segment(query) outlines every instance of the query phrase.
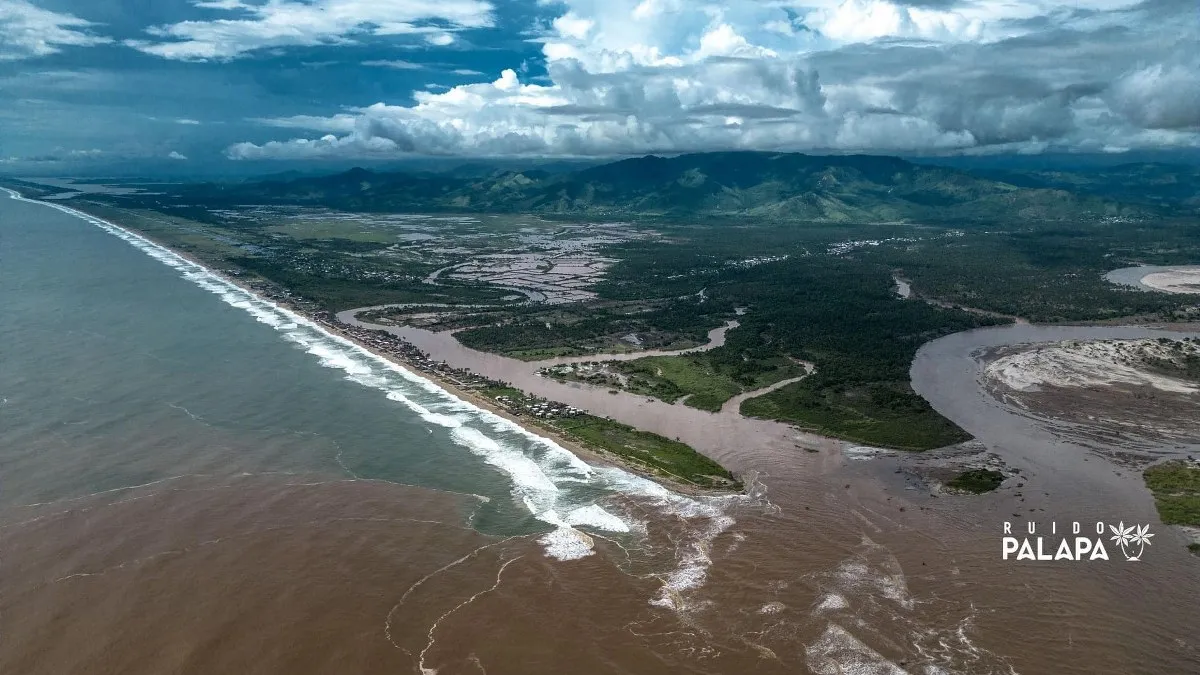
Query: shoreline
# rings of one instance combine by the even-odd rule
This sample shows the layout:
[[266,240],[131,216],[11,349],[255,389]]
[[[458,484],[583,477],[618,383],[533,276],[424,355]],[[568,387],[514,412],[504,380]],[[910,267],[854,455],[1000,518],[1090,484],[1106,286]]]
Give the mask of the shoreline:
[[431,382],[448,393],[470,404],[504,418],[534,435],[551,440],[584,459],[588,459],[595,463],[617,467],[666,486],[676,491],[693,496],[741,494],[744,490],[723,489],[695,484],[682,477],[649,467],[643,466],[608,451],[573,438],[552,427],[548,427],[529,418],[523,418],[476,391],[464,387],[436,374],[436,372],[420,368],[404,359],[361,340],[345,327],[314,317],[308,318],[327,331],[352,342],[376,356],[395,364],[416,375]]
[[[725,489],[700,485],[653,467],[644,466],[603,449],[570,437],[560,431],[519,417],[479,393],[456,384],[430,370],[421,368],[401,357],[366,342],[350,330],[352,326],[341,326],[333,312],[300,306],[291,291],[259,276],[260,282],[279,289],[281,293],[276,297],[238,277],[218,269],[188,253],[180,251],[135,230],[73,207],[28,197],[11,188],[1,187],[13,199],[52,208],[85,220],[93,219],[133,237],[164,250],[219,280],[304,321],[330,336],[350,343],[356,347],[403,370],[411,376],[424,380],[456,399],[504,419],[530,434],[560,446],[590,463],[617,467],[681,493],[692,496],[744,494],[746,487]],[[322,314],[329,314],[330,320],[323,319]]]

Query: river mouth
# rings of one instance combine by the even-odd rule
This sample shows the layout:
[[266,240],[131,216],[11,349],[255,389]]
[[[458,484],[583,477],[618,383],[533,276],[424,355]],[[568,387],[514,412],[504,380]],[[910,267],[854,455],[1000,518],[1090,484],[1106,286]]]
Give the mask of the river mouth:
[[[541,540],[550,527],[509,531],[483,520],[522,511],[499,470],[484,473],[454,438],[445,416],[465,411],[414,381],[409,391],[425,414],[361,382],[384,376],[383,365],[341,343],[280,339],[294,321],[239,295],[229,304],[135,265],[120,242],[91,239],[78,252],[120,256],[133,290],[173,289],[154,310],[122,314],[99,294],[69,312],[56,303],[39,303],[48,315],[93,316],[104,331],[148,315],[139,329],[94,337],[96,348],[136,347],[123,359],[79,358],[61,376],[29,375],[24,385],[44,383],[48,402],[67,398],[59,382],[78,388],[98,362],[180,369],[192,378],[165,378],[180,396],[133,398],[125,416],[106,416],[79,401],[80,418],[52,419],[57,428],[17,466],[29,481],[76,473],[97,464],[149,473],[178,469],[168,452],[186,441],[187,470],[217,475],[155,478],[33,505],[39,492],[6,472],[0,548],[6,551],[0,601],[0,671],[21,673],[304,672],[577,673],[846,673],[1087,673],[1186,672],[1195,663],[1194,610],[1179,591],[1196,585],[1195,570],[1162,533],[1142,565],[1102,567],[1011,566],[1000,562],[996,525],[1034,507],[1062,517],[1095,517],[1097,499],[1110,497],[1111,467],[1076,459],[1069,476],[1031,471],[1026,503],[1009,491],[976,498],[933,497],[889,483],[886,461],[845,464],[840,444],[773,423],[685,408],[674,416],[654,402],[599,392],[615,413],[664,430],[757,477],[764,502],[710,515],[650,510],[643,499],[615,499],[643,524],[649,547],[605,530],[590,530],[591,556],[554,556]],[[594,397],[594,392],[537,377],[527,364],[464,351],[446,342],[444,356],[512,372],[554,396]],[[967,378],[936,383],[952,403],[975,396],[999,406],[978,387],[977,344],[967,342]],[[26,350],[70,340],[69,349],[48,349],[47,367],[93,346],[80,334],[49,331],[27,340]],[[4,434],[18,412],[34,428],[63,406],[24,404],[6,390]],[[1015,461],[1056,459],[1045,447],[1014,441],[1003,433],[988,439]],[[117,377],[99,373],[94,394],[134,396],[142,389],[132,368]],[[147,445],[128,444],[123,435],[93,435],[94,446],[66,443],[82,421],[129,432]],[[445,467],[449,492],[396,484],[430,466]],[[146,355],[139,350],[147,339],[204,309],[208,314]],[[347,421],[320,438],[285,432],[314,418]],[[1133,491],[1103,515],[1146,518]],[[250,430],[282,427],[268,453]],[[146,419],[169,434],[156,439],[124,422]],[[443,438],[439,452],[407,458],[404,449],[423,446]],[[198,392],[195,380],[218,369],[221,376],[208,392]],[[487,503],[463,492],[484,488],[482,475],[494,484]],[[187,343],[188,333],[215,328],[219,334]],[[469,423],[497,435],[515,431],[491,429],[482,417]],[[222,351],[191,362],[205,344]],[[244,423],[221,426],[221,412]],[[70,261],[66,271],[97,269]],[[1080,474],[1077,495],[1066,490]]]
[[[398,326],[387,328],[441,360],[514,383],[522,389],[680,439],[735,470],[759,475],[771,504],[782,511],[782,517],[739,518],[737,556],[715,563],[700,606],[727,607],[727,592],[758,577],[795,585],[797,578],[765,561],[789,561],[820,589],[805,601],[782,592],[760,604],[761,617],[787,616],[804,645],[805,666],[817,673],[854,663],[888,672],[936,672],[920,634],[926,629],[937,644],[952,647],[942,666],[946,672],[1152,672],[1177,668],[1197,646],[1179,628],[1200,618],[1194,608],[1180,601],[1163,608],[1136,589],[1173,589],[1197,583],[1197,570],[1182,538],[1161,528],[1151,567],[1016,567],[999,559],[999,538],[1004,522],[1118,520],[1157,523],[1157,514],[1138,473],[1097,453],[1095,447],[1064,433],[1065,421],[1028,415],[987,389],[983,371],[1004,349],[1019,351],[1036,344],[1120,339],[1179,338],[1182,333],[1131,327],[1014,326],[958,333],[925,345],[913,363],[913,387],[942,413],[979,439],[942,467],[937,451],[914,456],[887,452],[868,462],[845,462],[856,451],[846,443],[814,437],[777,423],[706,412],[537,376],[538,364],[469,350],[448,335]],[[908,479],[907,470],[916,462],[930,463],[947,478],[958,461],[1002,467],[1009,477],[997,492],[978,496],[943,494]],[[858,547],[839,537],[843,557],[809,567],[795,560],[798,544],[839,531],[857,533]],[[942,608],[961,623],[965,642],[947,639],[948,626],[931,627],[920,603],[949,595],[957,597],[957,609]],[[1061,637],[1062,618],[1038,603],[1048,596],[1071,608],[1071,637]],[[1038,625],[1060,637],[1038,639],[1036,652],[1013,651],[1012,644],[1028,644]],[[888,601],[881,578],[903,580],[905,592]],[[754,575],[741,576],[739,556],[754,560]],[[808,605],[807,616],[795,623],[796,602]],[[1146,649],[1157,650],[1155,667],[1144,664]],[[887,551],[884,559],[871,562],[876,545]],[[962,612],[962,607],[989,607],[985,613]],[[906,634],[903,649],[886,646]],[[1172,447],[1167,454],[1187,453],[1187,447]],[[872,582],[851,582],[857,572]],[[1119,444],[1110,456],[1120,460]]]

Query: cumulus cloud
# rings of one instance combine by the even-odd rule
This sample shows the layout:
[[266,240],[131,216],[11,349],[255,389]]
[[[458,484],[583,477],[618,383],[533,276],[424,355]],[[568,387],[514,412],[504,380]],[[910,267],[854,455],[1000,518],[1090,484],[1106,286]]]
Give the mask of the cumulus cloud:
[[1200,26],[1186,19],[1195,8],[1177,0],[977,0],[863,0],[731,1],[717,6],[674,0],[563,0],[538,36],[547,79],[527,80],[510,67],[490,81],[461,84],[441,92],[416,91],[411,106],[380,103],[330,116],[260,120],[275,127],[314,131],[322,136],[233,145],[226,153],[232,158],[383,157],[412,153],[442,155],[612,155],[732,149],[913,152],[1036,152],[1052,150],[1112,151],[1132,147],[1199,146],[1200,77],[1195,64],[1176,63],[1176,53],[1200,53]]
[[1151,129],[1200,129],[1200,61],[1187,65],[1170,65],[1158,64],[1137,70],[1124,76],[1115,83],[1110,92],[1114,108],[1138,125]]
[[112,42],[109,38],[96,35],[92,32],[93,23],[70,14],[59,13],[39,8],[25,0],[0,0],[0,60],[19,60],[57,53],[65,46],[91,46]]
[[806,24],[833,40],[844,42],[856,42],[888,37],[902,37],[947,40],[963,40],[978,39],[983,36],[985,24],[981,18],[971,18],[959,12],[906,6],[882,0],[846,0],[838,5],[817,9],[806,16]]
[[235,58],[256,50],[277,47],[347,44],[357,35],[423,35],[429,45],[446,46],[456,41],[451,30],[489,27],[493,24],[492,5],[482,0],[274,0],[263,4],[252,4],[243,0],[216,0],[193,4],[212,10],[231,12],[235,17],[204,21],[185,21],[147,29],[153,40],[128,40],[125,44],[138,50],[165,58],[183,60],[219,60]]
[[172,151],[167,156],[169,159],[181,161],[187,161],[188,157],[177,151]]

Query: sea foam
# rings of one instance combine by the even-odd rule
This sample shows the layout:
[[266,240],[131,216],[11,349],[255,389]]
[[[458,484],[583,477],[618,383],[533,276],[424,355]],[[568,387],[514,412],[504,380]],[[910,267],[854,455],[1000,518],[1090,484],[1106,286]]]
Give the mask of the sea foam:
[[448,438],[509,478],[514,496],[535,518],[555,528],[538,539],[546,555],[559,560],[572,560],[593,555],[593,540],[581,528],[617,533],[645,532],[643,524],[612,513],[598,503],[597,489],[647,501],[661,512],[685,519],[702,519],[708,522],[693,530],[694,538],[679,543],[676,568],[665,575],[662,592],[653,604],[675,608],[681,593],[702,586],[711,561],[707,552],[714,538],[734,523],[724,512],[737,497],[690,498],[671,491],[662,485],[615,467],[594,467],[550,439],[534,434],[511,420],[464,401],[430,381],[330,331],[303,316],[252,293],[199,264],[118,225],[63,205],[29,199],[5,188],[14,200],[45,206],[79,218],[119,238],[158,261],[178,271],[182,277],[271,328],[315,357],[322,366],[343,371],[347,380],[384,392],[387,398],[404,406],[428,423],[448,430]]

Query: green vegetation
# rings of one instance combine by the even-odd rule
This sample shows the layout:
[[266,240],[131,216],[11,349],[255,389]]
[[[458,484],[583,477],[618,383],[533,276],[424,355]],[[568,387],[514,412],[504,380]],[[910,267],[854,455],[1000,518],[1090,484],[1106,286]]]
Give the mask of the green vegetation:
[[[549,428],[585,445],[610,454],[644,469],[648,472],[708,488],[741,489],[741,484],[732,473],[686,444],[604,418],[577,412],[571,414],[542,417],[527,417],[529,422]],[[527,415],[531,406],[545,400],[529,396],[520,390],[504,386],[494,386],[480,390],[481,394],[517,414]]]
[[[420,283],[418,279],[397,276],[390,277],[371,273],[367,264],[363,264],[350,270],[327,270],[318,265],[305,265],[293,257],[282,259],[245,256],[227,258],[226,263],[269,280],[299,296],[306,298],[331,311],[381,304],[426,302],[441,303],[499,302],[500,291],[468,287],[432,287]],[[320,260],[323,256],[315,255],[310,257]]]
[[[1200,263],[1194,220],[1200,171],[1142,165],[1085,173],[971,173],[884,157],[824,157],[771,153],[713,153],[669,158],[644,157],[567,173],[483,171],[412,175],[357,170],[326,177],[282,177],[271,181],[163,187],[174,194],[89,196],[70,204],[118,220],[215,266],[272,282],[331,311],[394,302],[489,306],[448,311],[411,311],[412,321],[435,330],[461,329],[456,337],[470,347],[525,359],[643,349],[678,349],[704,343],[706,332],[737,316],[741,324],[720,348],[701,353],[610,364],[610,386],[714,411],[736,394],[800,375],[799,361],[816,366],[805,379],[743,403],[741,412],[872,445],[921,451],[968,438],[911,390],[908,370],[921,344],[952,332],[1024,318],[1037,322],[1200,319],[1194,298],[1121,288],[1104,281],[1106,271],[1134,264]],[[560,304],[529,304],[493,284],[436,273],[495,254],[541,252],[566,231],[560,253],[573,256],[579,242],[609,233],[588,254],[620,261],[586,281],[599,298]],[[1156,366],[1195,378],[1200,364],[1183,352]],[[893,274],[911,281],[914,297],[904,301],[893,292]],[[395,216],[370,213],[474,213],[470,216]],[[353,209],[353,214],[299,207]]]
[[[435,286],[422,281],[442,263],[405,250],[411,247],[388,222],[366,222],[357,219],[295,220],[292,211],[237,213],[155,204],[153,210],[134,197],[94,196],[71,202],[71,206],[136,230],[156,241],[191,256],[215,268],[264,279],[329,311],[389,303],[502,304],[501,298],[510,293],[500,289],[457,283],[445,283]],[[391,245],[398,249],[383,253]]]
[[[629,375],[630,389],[636,392],[648,394],[671,402],[683,396],[687,396],[687,404],[695,408],[718,411],[724,402],[743,390],[738,383],[709,368],[703,360],[688,356],[676,357],[653,357],[619,364],[615,368]],[[664,396],[658,392],[666,392]]]
[[1193,213],[1200,208],[1200,167],[1183,164],[1141,163],[1129,163],[1111,167],[1100,167],[1090,170],[1036,170],[1023,172],[1009,171],[985,171],[977,173],[1017,186],[1056,189],[1101,196],[1131,204],[1140,204],[1157,207],[1190,209]]
[[1153,494],[1160,518],[1164,524],[1177,525],[1200,526],[1200,465],[1190,461],[1178,460],[1161,463],[1146,469],[1143,475],[1147,486]]
[[[625,375],[627,379],[625,389],[671,402],[686,396],[685,404],[702,410],[719,411],[725,402],[740,393],[765,387],[785,379],[802,376],[805,372],[804,367],[785,358],[758,361],[750,365],[743,362],[732,364],[719,359],[710,359],[705,352],[675,357],[651,357],[631,361],[612,363],[612,369]],[[744,366],[740,370],[730,366]]]
[[1165,354],[1160,356],[1151,354],[1144,355],[1141,360],[1148,369],[1162,374],[1171,377],[1200,382],[1200,339],[1194,338],[1185,338],[1178,340],[1172,340],[1166,337],[1155,340],[1158,344],[1165,348]]
[[739,488],[739,484],[730,472],[685,444],[613,421],[589,415],[554,420],[553,426],[624,459],[687,481],[700,486]]
[[947,483],[948,487],[958,490],[975,494],[981,494],[993,491],[1001,485],[1004,479],[1004,474],[998,471],[985,469],[976,469],[963,472]]
[[[718,315],[698,310],[695,303],[664,300],[655,303],[637,302],[597,302],[574,305],[514,307],[502,313],[489,313],[487,324],[456,333],[456,338],[468,347],[528,360],[599,353],[615,353],[645,349],[678,349],[703,344],[709,329],[720,322]],[[637,345],[628,340],[629,336],[637,336]]]
[[922,239],[865,249],[856,257],[900,271],[922,298],[1008,315],[1020,316],[1036,323],[1104,320],[1145,314],[1157,319],[1185,318],[1186,298],[1116,286],[1104,279],[1105,272],[1138,263],[1171,264],[1200,261],[1200,240],[1195,237],[1194,226],[1186,221],[1167,221],[1148,223],[1116,223],[1040,226],[1020,225],[1012,229],[962,232],[960,236]]
[[596,217],[629,216],[682,218],[700,216],[736,217],[778,222],[885,222],[909,219],[945,223],[972,221],[1093,219],[1150,214],[1161,205],[1125,205],[1100,197],[1033,181],[1018,185],[944,167],[919,165],[891,156],[812,156],[795,153],[722,152],[684,155],[671,158],[643,156],[567,173],[537,171],[497,171],[484,175],[378,173],[357,168],[334,176],[307,177],[251,183],[187,186],[177,196],[183,203],[309,205],[370,212],[419,212],[533,213]]
[[[897,299],[889,269],[856,259],[802,253],[780,260],[745,266],[723,265],[709,275],[695,269],[706,292],[705,305],[722,308],[748,307],[737,329],[728,332],[726,345],[703,353],[620,366],[655,374],[645,392],[677,396],[691,391],[706,396],[699,401],[710,409],[735,393],[799,374],[780,365],[798,360],[815,363],[815,372],[801,381],[741,404],[743,414],[782,420],[826,434],[870,444],[914,450],[928,449],[966,440],[969,436],[936,413],[908,385],[908,370],[917,348],[930,338],[1003,320]],[[615,294],[640,293],[660,277],[694,276],[685,271],[697,261],[681,257],[672,245],[642,246],[642,257],[632,257],[616,267],[601,292]],[[738,235],[710,228],[704,232],[719,242]]]

